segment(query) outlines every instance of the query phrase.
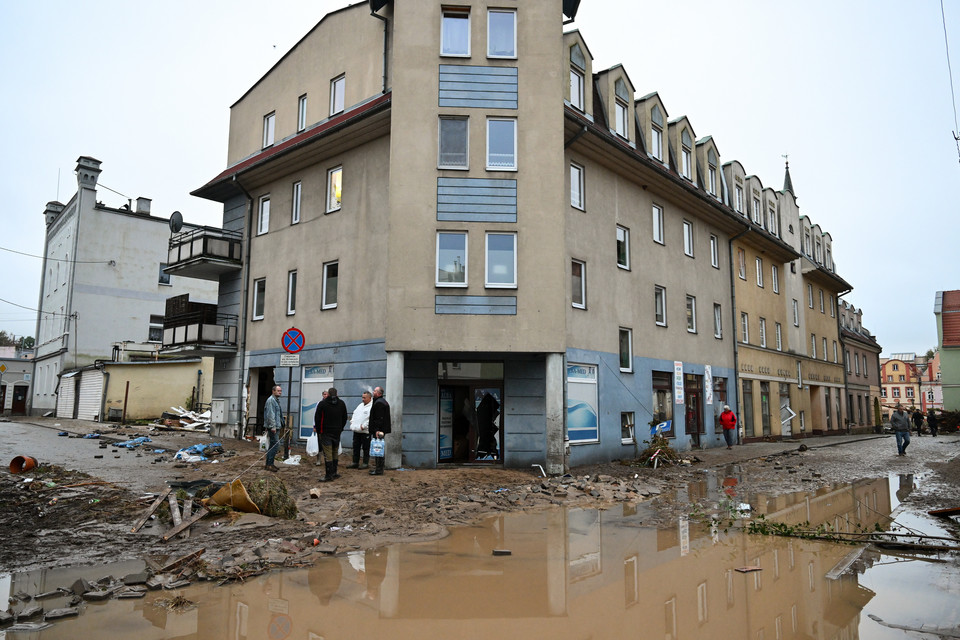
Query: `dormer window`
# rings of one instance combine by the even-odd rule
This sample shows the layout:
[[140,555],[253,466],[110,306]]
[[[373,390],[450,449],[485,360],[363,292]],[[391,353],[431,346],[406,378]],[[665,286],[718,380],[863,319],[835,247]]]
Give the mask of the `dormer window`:
[[743,190],[741,186],[737,185],[735,189],[735,210],[745,216],[744,205],[744,197]]
[[718,158],[713,148],[709,149],[707,154],[708,162],[708,189],[710,194],[716,196],[718,192],[717,189],[717,170]]
[[753,202],[753,222],[757,224],[762,225],[763,219],[763,215],[759,199],[754,197]]
[[615,93],[616,97],[615,104],[615,130],[617,134],[624,138],[628,138],[628,122],[627,115],[628,111],[629,95],[625,84],[622,79],[617,79],[615,86]]
[[663,114],[657,105],[654,105],[651,111],[651,140],[650,149],[652,156],[659,160],[663,161],[663,146],[662,142],[663,134],[664,118]]
[[688,130],[684,128],[681,134],[681,148],[682,174],[687,180],[692,180],[692,140]]
[[803,253],[810,257],[811,251],[811,237],[809,229],[805,229],[804,232]]
[[778,236],[778,226],[776,213],[775,208],[771,206],[768,210],[768,230],[773,236]]
[[275,112],[272,112],[263,117],[263,122],[262,148],[268,147],[274,144],[275,130],[275,118],[276,120]]
[[819,239],[815,242],[815,260],[818,264],[822,264],[821,253],[821,243]]
[[586,66],[586,61],[582,50],[578,44],[574,44],[570,49],[570,99],[571,105],[581,111],[584,111],[585,106],[584,97],[584,82]]

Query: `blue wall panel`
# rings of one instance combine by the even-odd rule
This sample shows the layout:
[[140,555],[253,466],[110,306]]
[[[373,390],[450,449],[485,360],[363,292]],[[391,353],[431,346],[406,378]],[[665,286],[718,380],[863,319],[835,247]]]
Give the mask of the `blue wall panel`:
[[458,178],[439,177],[437,183],[437,219],[443,221],[508,222],[516,222],[518,209],[517,200],[517,181],[512,179]]
[[449,295],[436,295],[435,300],[435,314],[490,315],[516,315],[516,296],[471,296]]
[[518,70],[514,67],[499,67],[456,65],[439,65],[439,107],[491,108],[518,109]]

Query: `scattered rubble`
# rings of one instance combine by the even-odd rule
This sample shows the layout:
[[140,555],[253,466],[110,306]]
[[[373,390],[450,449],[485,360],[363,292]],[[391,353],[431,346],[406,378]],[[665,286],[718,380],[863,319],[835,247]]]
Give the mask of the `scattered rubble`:
[[170,412],[163,412],[160,418],[151,425],[151,427],[158,430],[171,431],[210,432],[211,411],[207,410],[201,413],[197,413],[186,409],[181,406],[172,407]]

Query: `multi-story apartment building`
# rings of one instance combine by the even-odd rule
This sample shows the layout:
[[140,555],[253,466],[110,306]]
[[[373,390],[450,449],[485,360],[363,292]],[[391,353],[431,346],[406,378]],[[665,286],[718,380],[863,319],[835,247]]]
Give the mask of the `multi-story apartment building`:
[[180,294],[191,294],[202,300],[216,300],[217,284],[167,274],[163,270],[167,261],[168,219],[150,215],[151,201],[144,197],[115,209],[98,201],[97,186],[101,162],[89,156],[79,157],[76,169],[78,190],[67,203],[49,202],[44,211],[46,230],[37,322],[31,413],[40,414],[55,409],[59,401],[70,405],[70,414],[90,418],[101,415],[102,383],[98,371],[82,377],[72,376],[69,384],[61,384],[60,376],[67,370],[81,368],[101,360],[114,360],[114,344],[126,342],[159,353],[167,297]]
[[893,353],[890,358],[881,358],[881,403],[885,418],[889,417],[898,404],[909,410],[920,405],[920,383],[921,377],[916,365],[916,353]]
[[[718,146],[710,137],[698,138],[688,117],[671,118],[656,92],[640,98],[623,66],[597,70],[583,34],[563,31],[562,14],[572,17],[577,3],[546,0],[509,8],[475,0],[453,7],[438,2],[357,4],[329,14],[231,107],[228,168],[193,193],[224,204],[223,231],[203,230],[203,250],[184,253],[186,238],[172,238],[169,272],[219,282],[219,312],[239,316],[239,349],[218,352],[213,395],[228,399],[225,420],[242,430],[278,382],[292,398],[299,435],[307,436],[322,389],[335,385],[351,407],[366,387],[383,385],[395,416],[387,465],[427,466],[487,460],[515,467],[543,463],[551,473],[578,464],[633,456],[655,424],[680,448],[713,446],[722,440],[716,419],[724,403],[753,412],[751,437],[784,435],[783,418],[798,408],[813,433],[839,430],[842,366],[805,352],[806,330],[837,343],[836,295],[850,287],[834,273],[828,237],[799,216],[791,186],[782,192],[765,189],[736,163],[721,165]],[[806,282],[825,292],[831,316],[791,307]],[[768,344],[736,338],[742,312],[768,321]],[[740,248],[769,285],[732,285]],[[294,326],[305,335],[297,366],[280,366],[284,338]],[[763,207],[751,216],[735,203],[734,184],[758,196]],[[742,401],[736,384],[738,370],[757,385],[753,397]],[[214,352],[189,337],[175,342],[177,351]],[[801,250],[804,230],[818,243]],[[782,348],[771,346],[779,324]]]
[[880,401],[880,385],[881,375],[879,354],[883,350],[876,340],[862,324],[862,310],[856,308],[843,299],[840,303],[840,336],[846,376],[846,391],[848,423],[855,428],[875,427],[879,425]]
[[938,353],[940,360],[941,385],[943,400],[942,409],[949,411],[960,411],[960,290],[937,291],[934,308],[936,318],[938,338]]

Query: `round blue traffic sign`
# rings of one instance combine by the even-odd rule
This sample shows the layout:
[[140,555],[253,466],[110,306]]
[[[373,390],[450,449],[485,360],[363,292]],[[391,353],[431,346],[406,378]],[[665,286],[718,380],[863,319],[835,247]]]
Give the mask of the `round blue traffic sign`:
[[302,331],[294,327],[291,327],[283,333],[282,340],[282,347],[289,353],[297,353],[302,350],[305,344],[305,337]]

